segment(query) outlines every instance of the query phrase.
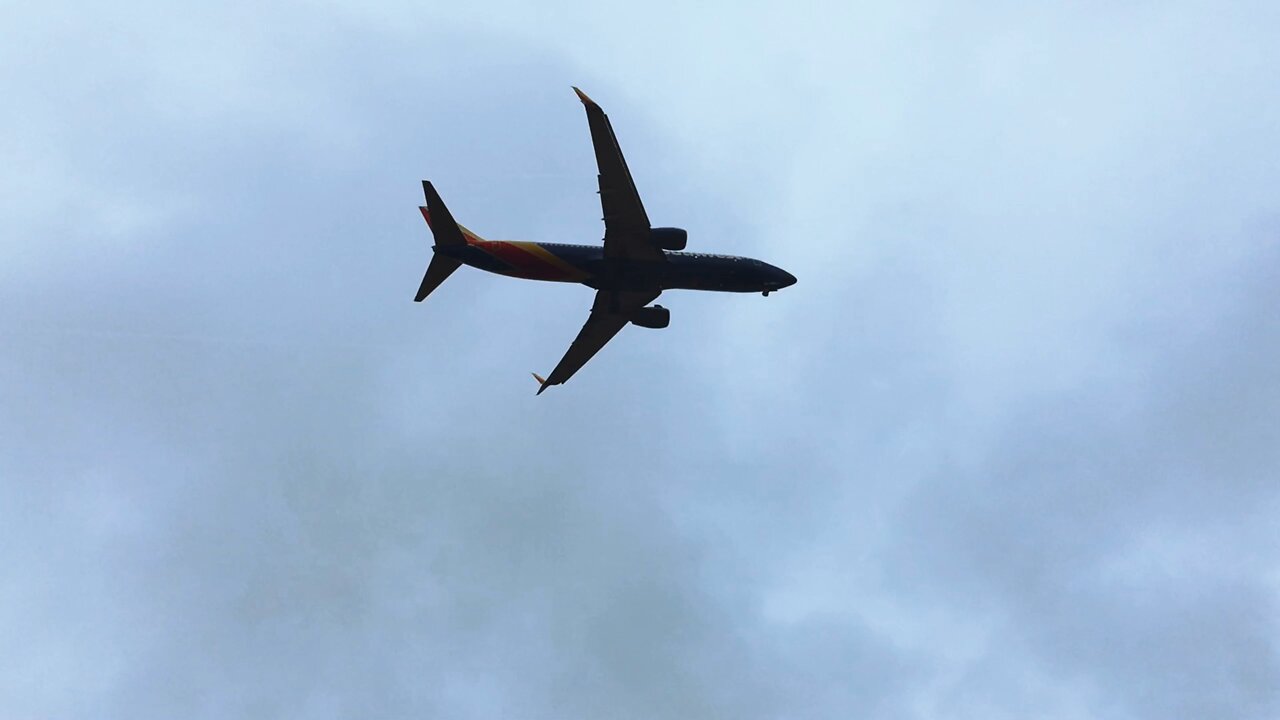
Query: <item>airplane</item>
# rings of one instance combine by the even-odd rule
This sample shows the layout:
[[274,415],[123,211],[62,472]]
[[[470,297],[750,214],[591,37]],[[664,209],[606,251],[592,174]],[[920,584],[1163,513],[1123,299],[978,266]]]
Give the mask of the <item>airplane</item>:
[[729,292],[761,292],[764,296],[796,283],[794,275],[757,259],[728,255],[686,252],[687,230],[671,227],[652,227],[605,112],[577,87],[572,88],[585,107],[598,167],[598,182],[604,226],[603,246],[484,240],[456,222],[430,181],[422,181],[427,205],[419,207],[434,237],[433,255],[414,300],[420,303],[462,264],[506,276],[537,280],[580,283],[597,291],[588,319],[560,362],[546,378],[534,373],[539,395],[549,387],[565,383],[628,323],[655,330],[669,326],[670,311],[661,305],[650,305],[664,290],[683,289]]

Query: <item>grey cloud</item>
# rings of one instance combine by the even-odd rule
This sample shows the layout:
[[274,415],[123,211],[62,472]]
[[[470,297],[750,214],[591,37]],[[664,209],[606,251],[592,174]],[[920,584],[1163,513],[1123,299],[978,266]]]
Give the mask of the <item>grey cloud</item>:
[[907,502],[896,557],[895,584],[924,605],[934,603],[997,614],[997,632],[1013,634],[1031,661],[1071,677],[1084,677],[1106,702],[1135,717],[1268,717],[1277,711],[1280,662],[1275,649],[1274,589],[1267,580],[1276,544],[1270,516],[1278,499],[1273,481],[1277,419],[1276,372],[1266,359],[1280,350],[1280,328],[1269,311],[1277,269],[1273,252],[1249,268],[1240,268],[1216,290],[1228,292],[1231,281],[1249,288],[1244,297],[1208,322],[1211,334],[1188,337],[1179,326],[1200,324],[1203,318],[1187,317],[1161,331],[1159,345],[1144,348],[1139,386],[1103,382],[1027,406],[1009,422],[1001,440],[977,466],[940,474]]
[[[929,150],[970,141],[984,113],[970,110],[955,133],[916,120],[951,95],[909,73],[870,126],[885,140],[868,173],[852,136],[824,121],[848,97],[827,95],[808,131],[833,138],[821,163],[795,138],[753,149],[755,158],[788,158],[788,171],[728,183],[669,131],[674,122],[616,76],[617,55],[586,71],[575,51],[431,14],[388,23],[353,10],[247,9],[182,16],[140,7],[141,30],[96,12],[20,25],[48,41],[90,39],[95,65],[66,74],[67,57],[41,53],[18,94],[28,191],[2,205],[20,232],[6,247],[0,358],[0,647],[0,705],[15,716],[219,716],[1023,717],[1034,708],[1059,717],[1265,717],[1276,713],[1274,488],[1276,404],[1272,234],[1237,168],[1243,152],[1159,155],[1202,123],[1215,98],[1240,99],[1238,82],[1219,95],[1204,82],[1150,145],[1109,162],[1108,114],[1087,115],[1101,131],[1078,136],[1052,179],[1037,158],[997,153],[977,189],[955,179],[983,143],[932,162]],[[653,211],[688,218],[708,248],[753,251],[796,269],[802,284],[775,298],[677,296],[675,325],[660,335],[630,330],[570,386],[535,400],[525,370],[546,369],[577,330],[588,293],[462,273],[421,307],[409,302],[428,252],[416,181],[435,178],[458,217],[486,236],[591,242],[600,230],[584,119],[567,86],[597,72],[591,92],[609,108]],[[1167,168],[1226,176],[1208,196],[1217,246],[1171,254],[1188,182],[1135,205],[1093,202]],[[1123,159],[1134,175],[1065,201],[1056,191],[1105,178]],[[1041,29],[1055,73],[1075,45]],[[1010,128],[1031,101],[1014,82],[1003,107]],[[1232,117],[1192,137],[1222,139],[1240,127]],[[731,198],[763,196],[778,202],[749,215]],[[712,106],[671,108],[700,127]],[[788,134],[780,110],[760,114],[775,135]],[[887,158],[912,145],[921,153],[885,172]],[[1114,88],[1141,85],[1137,62]],[[1057,232],[1027,238],[1048,220],[1065,221]],[[1123,128],[1149,122],[1136,102]],[[693,88],[704,68],[687,46]],[[1113,253],[1134,227],[1150,234]],[[793,236],[772,234],[801,215]]]

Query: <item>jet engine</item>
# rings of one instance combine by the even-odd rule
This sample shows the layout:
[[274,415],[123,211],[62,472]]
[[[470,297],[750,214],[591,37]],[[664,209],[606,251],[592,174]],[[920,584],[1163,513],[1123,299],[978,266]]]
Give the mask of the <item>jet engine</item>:
[[658,329],[665,328],[669,325],[670,319],[670,311],[661,305],[648,306],[635,311],[631,317],[630,322],[638,326],[653,329]]
[[680,251],[686,247],[687,241],[687,231],[681,228],[663,227],[652,228],[650,238],[651,242],[655,247],[666,250]]

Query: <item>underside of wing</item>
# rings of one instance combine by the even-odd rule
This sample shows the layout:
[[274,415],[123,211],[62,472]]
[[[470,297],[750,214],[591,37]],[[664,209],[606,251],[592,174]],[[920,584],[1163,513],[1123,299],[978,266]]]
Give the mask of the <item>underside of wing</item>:
[[540,385],[539,394],[549,386],[563,384],[584,365],[628,323],[636,311],[644,307],[657,298],[661,291],[621,292],[598,291],[589,317],[566,353],[553,371]]
[[604,241],[606,257],[658,261],[664,260],[664,254],[650,242],[650,223],[609,120],[601,108],[576,86],[575,91],[585,107],[598,167],[598,178],[605,231]]

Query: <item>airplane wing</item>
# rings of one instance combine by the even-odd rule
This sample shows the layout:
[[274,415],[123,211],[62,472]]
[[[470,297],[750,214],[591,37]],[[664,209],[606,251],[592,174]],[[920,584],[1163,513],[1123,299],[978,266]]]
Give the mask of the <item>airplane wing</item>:
[[598,181],[605,226],[604,249],[606,257],[638,260],[661,261],[665,259],[662,252],[649,242],[650,223],[607,116],[600,107],[578,88],[573,89],[585,106],[598,167]]
[[635,311],[646,306],[660,295],[660,291],[625,291],[616,293],[617,305],[613,305],[614,291],[598,291],[589,318],[560,362],[546,379],[535,376],[541,383],[538,394],[551,385],[563,384],[587,362],[627,324]]

